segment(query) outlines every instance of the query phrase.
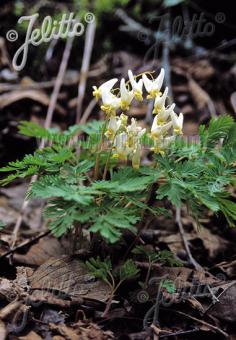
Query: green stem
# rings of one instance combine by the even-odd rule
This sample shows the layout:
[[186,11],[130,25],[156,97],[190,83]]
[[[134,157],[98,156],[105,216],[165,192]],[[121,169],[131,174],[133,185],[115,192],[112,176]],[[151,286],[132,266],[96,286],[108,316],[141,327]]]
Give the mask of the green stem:
[[94,175],[94,179],[96,180],[98,179],[99,167],[100,157],[100,153],[101,153],[104,140],[104,135],[108,119],[106,117],[106,119],[102,128],[101,135],[100,143],[99,146],[99,150],[96,156],[95,168]]
[[107,173],[110,159],[112,151],[112,148],[115,140],[116,134],[115,134],[112,140],[112,145],[109,152],[106,162],[103,175],[103,180],[107,179],[106,178]]

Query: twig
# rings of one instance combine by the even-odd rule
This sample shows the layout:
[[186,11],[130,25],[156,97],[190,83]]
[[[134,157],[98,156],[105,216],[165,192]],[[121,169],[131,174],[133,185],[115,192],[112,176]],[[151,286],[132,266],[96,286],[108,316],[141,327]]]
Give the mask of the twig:
[[1,320],[4,319],[10,315],[8,314],[12,314],[14,311],[19,310],[19,308],[22,304],[22,302],[18,300],[10,302],[8,305],[7,305],[1,309],[0,314],[0,318]]
[[181,218],[181,208],[176,207],[176,222],[179,228],[179,230],[184,246],[188,256],[190,262],[194,267],[196,270],[203,271],[203,269],[201,265],[194,259],[191,253],[188,242],[186,238],[185,232],[183,226]]
[[35,243],[33,242],[37,241],[42,238],[50,234],[50,231],[45,231],[47,232],[44,232],[40,234],[36,237],[32,239],[28,240],[27,240],[23,242],[17,246],[11,249],[2,255],[1,254],[0,259],[4,258],[9,255],[15,252],[15,251],[20,249],[31,244],[31,243]]
[[80,75],[80,80],[78,88],[77,110],[76,111],[76,123],[77,125],[80,121],[81,117],[82,106],[85,92],[90,62],[93,47],[96,28],[96,21],[94,20],[93,22],[89,23],[86,30],[85,39],[85,44],[82,63]]
[[[67,66],[73,43],[73,37],[69,38],[68,37],[65,47],[62,59],[58,73],[55,83],[55,84],[50,101],[46,117],[44,125],[45,128],[49,128],[51,124],[53,115],[55,108],[58,96],[63,80]],[[24,217],[26,210],[28,206],[29,202],[26,197],[22,205],[20,214],[17,219],[13,232],[13,239],[11,247],[13,249],[17,240],[18,233]],[[43,139],[42,139],[39,147],[40,149],[44,148],[45,144],[45,140]],[[30,182],[30,186],[36,181],[37,177],[36,175],[32,177]]]
[[169,46],[170,36],[170,30],[171,32],[170,23],[170,14],[168,13],[169,14],[165,16],[165,20],[164,25],[165,25],[164,29],[166,33],[166,38],[163,42],[163,49],[162,58],[163,66],[165,70],[165,80],[166,84],[168,87],[168,95],[170,99],[170,101],[173,101],[173,96],[171,82],[171,74],[169,56],[169,50],[170,44]]
[[[183,335],[199,332],[200,330],[199,328],[195,328],[190,330],[180,331],[176,332],[167,334],[167,333],[164,334],[159,336],[160,338],[161,340],[161,338],[174,337],[181,335]],[[164,331],[162,330],[159,332],[161,333]]]
[[160,301],[162,294],[161,290],[162,286],[162,281],[161,281],[158,288],[158,292],[157,293],[155,306],[154,311],[153,319],[152,324],[155,326],[159,326],[159,320],[158,322],[159,317],[160,303]]
[[171,311],[180,315],[184,316],[201,324],[221,334],[226,338],[229,338],[229,335],[225,332],[219,328],[207,322],[194,317],[191,315],[189,315],[183,312],[171,309]]
[[80,121],[80,124],[85,124],[87,121],[91,113],[95,106],[96,106],[97,102],[95,98],[93,98],[90,102],[86,109],[85,110]]
[[[45,121],[44,126],[47,130],[50,126],[52,121],[53,113],[54,112],[57,100],[60,90],[64,77],[68,62],[70,56],[73,43],[73,37],[71,37],[67,39],[67,40],[62,59],[56,80],[55,84],[50,101]],[[45,140],[43,139],[41,143],[41,148],[43,148],[45,144]]]
[[133,19],[128,16],[122,9],[118,9],[116,12],[116,15],[127,25],[121,27],[121,30],[125,31],[134,32],[141,32],[146,35],[149,36],[155,37],[155,34],[152,30],[148,29]]

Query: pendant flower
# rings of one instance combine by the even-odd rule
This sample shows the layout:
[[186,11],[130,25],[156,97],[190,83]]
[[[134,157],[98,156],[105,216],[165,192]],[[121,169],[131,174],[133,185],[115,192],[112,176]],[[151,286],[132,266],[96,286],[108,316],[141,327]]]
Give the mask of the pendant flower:
[[121,160],[127,160],[128,156],[130,158],[132,162],[132,166],[135,168],[139,168],[140,164],[141,154],[141,140],[140,140],[144,133],[145,133],[146,129],[142,129],[142,127],[138,126],[136,121],[133,117],[131,120],[131,124],[126,128],[126,132],[122,132],[117,134],[115,137],[113,145],[113,151],[114,149],[113,157],[118,158]]
[[122,110],[128,110],[131,102],[133,100],[134,96],[134,90],[130,91],[126,88],[125,79],[123,78],[120,83],[120,106]]
[[137,140],[138,142],[142,136],[143,136],[146,131],[146,129],[141,127],[137,125],[137,122],[135,118],[132,118],[131,120],[131,124],[127,127],[127,131],[128,133],[130,146],[133,147]]
[[166,87],[164,92],[161,96],[157,95],[154,103],[154,107],[153,114],[157,114],[160,113],[165,110],[165,102],[167,97],[168,91],[168,87]]
[[102,93],[102,101],[103,105],[101,105],[101,110],[105,112],[107,114],[105,115],[111,116],[116,114],[116,110],[120,107],[120,99],[118,98],[109,91],[106,88]]
[[113,148],[114,149],[113,158],[118,158],[118,159],[126,161],[128,156],[131,152],[132,151],[131,148],[128,147],[128,136],[126,132],[122,132],[118,134],[117,134],[114,141]]
[[175,106],[174,102],[169,108],[166,108],[160,112],[156,115],[156,121],[158,125],[162,125],[167,122],[168,119],[171,113],[172,112],[173,112]]
[[139,143],[137,144],[132,156],[132,167],[135,169],[139,169],[141,160],[141,144]]
[[109,121],[108,125],[107,130],[105,133],[105,136],[109,139],[113,139],[115,135],[121,126],[121,122],[122,123],[120,118],[115,116],[112,116]]
[[168,90],[167,86],[162,94],[161,89],[163,84],[164,76],[164,69],[162,68],[159,74],[155,79],[151,79],[145,74],[142,75],[142,79],[136,80],[137,76],[133,75],[131,70],[128,71],[130,86],[127,85],[124,78],[121,79],[119,95],[112,90],[117,81],[116,77],[106,82],[99,87],[93,86],[93,95],[102,101],[101,109],[106,113],[108,122],[105,135],[110,141],[112,146],[112,157],[127,161],[128,158],[132,163],[133,168],[139,168],[142,148],[142,137],[147,130],[139,126],[135,118],[131,118],[131,122],[128,126],[128,115],[122,113],[118,116],[116,114],[122,110],[128,110],[134,98],[143,102],[143,85],[147,92],[147,99],[154,99],[154,104],[153,113],[155,116],[151,127],[150,136],[152,143],[151,151],[164,155],[170,144],[176,139],[177,135],[182,135],[184,117],[182,113],[178,115],[174,112],[175,104],[166,105]]
[[158,125],[157,120],[157,116],[154,117],[156,118],[154,118],[151,130],[151,136],[154,138],[160,138],[160,137],[165,135],[172,126],[172,121],[169,122],[163,125]]
[[100,86],[98,88],[95,86],[91,87],[93,88],[93,92],[92,93],[94,97],[98,100],[101,99],[102,95],[104,91],[106,92],[110,92],[113,87],[118,80],[117,78],[114,78],[104,83]]
[[143,89],[142,91],[143,85],[143,81],[141,78],[137,83],[136,81],[131,70],[129,70],[128,73],[129,79],[133,90],[134,96],[136,100],[141,101],[143,100],[143,94],[142,96]]
[[176,135],[181,135],[184,133],[182,132],[183,126],[183,122],[184,118],[182,113],[179,114],[179,116],[173,111],[169,114],[171,114],[171,117],[173,126],[173,130]]
[[164,78],[164,69],[162,68],[160,72],[160,73],[156,79],[152,80],[147,77],[146,74],[142,74],[144,75],[142,76],[144,85],[148,93],[147,99],[151,99],[152,98],[154,99],[161,94],[160,90],[162,86]]
[[171,136],[165,137],[162,136],[162,137],[154,139],[154,148],[153,146],[152,151],[154,151],[154,153],[158,153],[162,155],[166,154],[165,153],[165,151],[172,142],[174,142],[176,137],[175,136]]

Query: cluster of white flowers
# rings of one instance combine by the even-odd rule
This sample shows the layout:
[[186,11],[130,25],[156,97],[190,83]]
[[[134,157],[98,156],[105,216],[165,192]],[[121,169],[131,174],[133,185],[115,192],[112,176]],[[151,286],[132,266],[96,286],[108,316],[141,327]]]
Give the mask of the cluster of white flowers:
[[137,80],[138,76],[134,76],[131,70],[128,71],[129,80],[126,84],[124,77],[120,83],[120,87],[117,92],[113,88],[118,79],[114,78],[106,82],[99,87],[93,86],[93,94],[97,100],[101,99],[102,103],[101,110],[105,112],[108,121],[107,128],[105,135],[108,139],[112,141],[113,151],[113,157],[117,157],[121,159],[131,158],[133,167],[138,168],[140,163],[141,149],[141,138],[147,130],[137,126],[137,121],[131,117],[131,122],[128,126],[128,116],[121,112],[128,110],[133,100],[143,101],[143,84],[147,93],[147,99],[154,99],[154,106],[153,113],[155,116],[152,124],[150,136],[153,141],[154,147],[151,149],[156,153],[164,154],[165,150],[171,142],[175,140],[176,136],[182,134],[183,120],[183,113],[177,115],[174,110],[176,104],[166,105],[166,101],[168,93],[167,86],[162,94],[161,89],[163,84],[164,76],[164,69],[161,69],[160,73],[156,79],[151,79],[144,73],[141,78]]

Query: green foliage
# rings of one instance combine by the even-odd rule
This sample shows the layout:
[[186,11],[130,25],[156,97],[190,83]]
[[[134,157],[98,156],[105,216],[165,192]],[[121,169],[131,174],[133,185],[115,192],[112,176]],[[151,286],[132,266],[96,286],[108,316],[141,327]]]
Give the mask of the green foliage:
[[85,13],[88,11],[92,11],[96,16],[97,20],[102,14],[106,14],[108,13],[113,14],[115,10],[119,7],[123,7],[127,5],[130,1],[131,0],[95,0],[91,2],[92,1],[86,0],[74,0],[74,3],[76,7],[80,9],[80,14]]
[[[122,264],[117,271],[113,270],[112,265],[110,258],[106,258],[103,262],[98,256],[95,260],[95,258],[90,258],[87,262],[86,260],[86,265],[91,274],[107,283],[111,288],[113,294],[124,281],[129,279],[138,275],[139,271],[139,270],[134,262],[130,259],[129,259]],[[115,277],[117,277],[118,282],[116,283],[115,281]]]
[[186,0],[164,0],[164,6],[167,7],[173,7],[175,6],[186,2]]
[[127,209],[116,207],[106,209],[105,213],[100,215],[95,219],[95,223],[89,228],[90,231],[95,232],[99,232],[104,238],[108,240],[112,243],[116,242],[120,238],[121,234],[121,230],[125,228],[131,231],[135,232],[134,224],[138,221],[139,217],[135,213],[135,209]]
[[221,116],[217,118],[212,119],[207,130],[205,126],[201,125],[199,133],[201,141],[202,146],[204,146],[208,148],[212,148],[213,147],[219,142],[221,138],[223,139],[228,137],[230,131],[235,124],[233,119],[231,116],[225,115],[226,116]]
[[236,221],[236,203],[231,201],[230,200],[225,198],[219,197],[218,200],[219,205],[220,209],[226,217],[227,221],[231,227],[234,227],[235,225],[234,221]]
[[[48,221],[50,230],[58,237],[73,229],[74,225],[78,223],[91,232],[98,233],[104,237],[106,241],[113,243],[119,240],[125,228],[135,234],[137,222],[141,224],[144,212],[149,212],[155,216],[170,213],[164,209],[162,202],[166,198],[177,207],[186,204],[194,217],[198,217],[204,206],[217,213],[222,212],[231,227],[236,219],[236,204],[230,198],[228,188],[235,185],[236,157],[236,124],[230,116],[223,116],[211,121],[208,128],[204,126],[200,126],[200,142],[191,142],[178,138],[176,142],[171,144],[164,156],[158,155],[154,156],[156,164],[151,166],[142,166],[138,169],[134,169],[128,165],[117,166],[117,160],[110,159],[107,175],[102,179],[105,165],[110,153],[109,147],[99,150],[102,127],[102,122],[92,121],[85,125],[76,125],[63,132],[52,129],[47,130],[31,122],[22,122],[19,127],[20,133],[30,137],[44,139],[49,145],[19,160],[11,162],[0,170],[7,175],[1,179],[0,184],[5,185],[17,178],[25,178],[37,174],[37,180],[33,182],[28,193],[28,198],[37,197],[48,201],[44,214]],[[170,253],[165,251],[147,253],[142,249],[137,250],[147,258],[150,263],[157,261],[170,266],[179,265]],[[148,199],[150,192],[157,185],[156,197],[159,201],[158,206],[149,204]],[[100,155],[99,174],[98,179],[94,179],[94,171],[98,154]],[[81,150],[78,156],[78,146]]]
[[222,116],[217,119],[211,120],[208,130],[205,126],[200,126],[200,143],[191,143],[182,141],[172,145],[165,157],[157,156],[157,161],[160,167],[161,175],[164,180],[164,184],[160,185],[157,191],[157,199],[168,198],[175,206],[179,207],[185,203],[190,209],[195,217],[198,216],[202,206],[205,206],[215,212],[222,211],[231,226],[236,215],[235,204],[228,199],[226,203],[221,196],[227,194],[227,190],[228,186],[232,185],[236,171],[235,165],[236,157],[236,124],[230,116]]
[[140,271],[137,267],[133,260],[129,259],[123,263],[119,270],[119,278],[122,282],[136,276],[139,272]]
[[158,262],[164,265],[172,267],[177,267],[182,266],[182,263],[174,257],[173,253],[167,250],[157,251],[153,250],[141,245],[135,247],[132,251],[133,254],[138,255],[142,255],[148,262],[152,264]]
[[166,279],[167,280],[163,280],[161,283],[161,287],[162,289],[166,289],[166,291],[170,294],[174,294],[176,292],[176,288],[175,284],[172,280]]
[[100,279],[106,282],[107,281],[109,281],[109,276],[112,271],[112,266],[110,258],[106,258],[103,262],[98,256],[95,260],[95,258],[90,258],[87,262],[86,260],[86,265],[89,270],[91,273],[93,275],[99,279]]
[[83,125],[76,125],[72,126],[66,131],[62,133],[56,129],[46,129],[33,122],[26,121],[22,121],[19,125],[18,128],[20,133],[25,136],[33,137],[47,140],[58,144],[63,145],[73,138],[76,134],[83,129]]

